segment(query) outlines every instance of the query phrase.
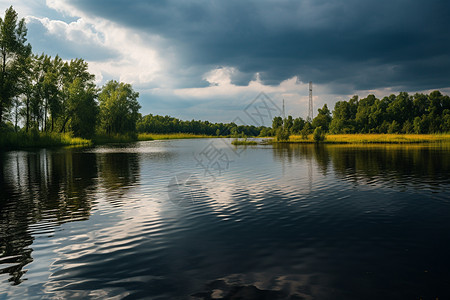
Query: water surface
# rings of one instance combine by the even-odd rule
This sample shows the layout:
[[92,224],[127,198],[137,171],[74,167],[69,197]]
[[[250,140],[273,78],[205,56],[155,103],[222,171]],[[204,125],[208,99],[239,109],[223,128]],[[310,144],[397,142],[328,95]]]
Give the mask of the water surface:
[[207,299],[237,296],[273,299],[422,299],[450,299],[450,148],[434,146],[334,146],[294,145],[233,147],[225,139],[196,139],[143,142],[90,148],[0,152],[0,299],[49,298],[95,298]]

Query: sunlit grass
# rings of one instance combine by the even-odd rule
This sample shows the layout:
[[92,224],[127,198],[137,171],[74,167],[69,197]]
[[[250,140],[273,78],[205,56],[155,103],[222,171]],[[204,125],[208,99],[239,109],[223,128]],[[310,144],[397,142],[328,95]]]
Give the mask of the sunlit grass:
[[217,136],[206,135],[202,135],[185,133],[171,133],[167,134],[147,133],[141,133],[139,134],[138,135],[138,140],[141,141],[156,140],[177,139],[183,139],[204,138],[213,138]]
[[[329,134],[331,135],[326,135],[324,143],[341,144],[368,144],[372,143],[387,144],[400,144],[423,143],[450,143],[450,134]],[[302,139],[302,137],[298,135],[292,135],[289,140],[289,142],[304,143],[313,143],[314,141],[312,135],[309,135],[307,139]]]
[[37,132],[31,133],[17,132],[19,133],[11,132],[2,132],[0,135],[0,145],[2,149],[35,148],[48,147],[71,146],[92,146],[92,141],[86,139],[75,137],[68,133],[43,133]]
[[231,144],[236,145],[255,145],[259,144],[257,142],[252,140],[247,140],[246,138],[244,139],[234,139],[231,143]]

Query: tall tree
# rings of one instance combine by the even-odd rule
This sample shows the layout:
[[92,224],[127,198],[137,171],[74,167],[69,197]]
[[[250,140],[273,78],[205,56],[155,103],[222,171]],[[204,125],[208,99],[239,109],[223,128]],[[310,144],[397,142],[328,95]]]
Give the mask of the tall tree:
[[305,125],[305,121],[300,117],[295,119],[294,120],[292,128],[292,132],[298,134],[302,130]]
[[358,105],[358,96],[355,95],[350,101],[338,101],[335,105],[333,112],[333,116],[332,120],[330,124],[330,131],[335,134],[340,133],[352,133],[356,132],[356,116]]
[[[60,107],[61,109],[59,113],[62,116],[60,132],[64,132],[67,130],[71,120],[77,118],[81,120],[82,116],[76,116],[76,114],[82,112],[78,108],[79,103],[86,99],[91,99],[95,100],[97,94],[95,84],[94,82],[95,76],[88,72],[88,65],[83,59],[75,59],[61,66],[62,80],[62,88],[60,96]],[[81,89],[86,93],[91,93],[93,97],[81,97]],[[95,128],[95,123],[89,125]]]
[[50,130],[53,131],[55,126],[55,122],[60,115],[62,111],[61,103],[62,87],[63,75],[62,70],[64,63],[61,58],[57,55],[53,60],[50,58],[48,67],[44,76],[43,82],[43,86],[44,98],[46,99],[47,107],[49,112],[49,116],[51,121],[51,125]]
[[279,129],[278,128],[283,126],[283,121],[282,117],[278,116],[276,118],[275,116],[272,122],[272,128],[275,130]]
[[321,130],[324,130],[326,133],[328,130],[332,119],[330,110],[328,109],[327,104],[323,104],[325,105],[323,107],[318,109],[318,114],[314,119],[312,123],[312,124],[314,128],[321,127]]
[[33,87],[32,74],[33,76],[33,56],[31,55],[23,58],[23,63],[20,63],[21,69],[22,67],[21,74],[22,76],[18,79],[17,83],[22,104],[20,112],[20,116],[24,119],[25,129],[26,133],[29,130],[31,121],[31,102]]
[[358,106],[356,116],[356,123],[358,128],[360,132],[367,133],[371,130],[370,129],[375,127],[373,123],[372,112],[372,108],[373,108],[376,101],[377,100],[374,95],[369,95],[365,98],[360,100]]
[[395,100],[390,103],[387,108],[388,113],[391,121],[396,121],[401,128],[404,122],[413,118],[413,101],[411,97],[405,92],[400,92],[395,98]]
[[70,127],[74,135],[86,138],[90,138],[94,136],[96,127],[98,112],[98,105],[95,100],[97,95],[95,86],[86,86],[82,80],[82,78],[77,78],[68,86],[68,94],[67,105],[71,115],[70,122]]
[[25,24],[25,19],[18,20],[18,15],[11,5],[6,11],[3,19],[0,18],[0,100],[0,125],[3,121],[3,116],[5,111],[9,109],[13,98],[19,94],[20,90],[18,87],[19,79],[21,76],[21,69],[20,64],[24,62],[24,58],[31,55],[31,45],[26,43],[26,38],[27,30]]
[[284,119],[284,124],[286,129],[291,130],[291,129],[293,126],[294,121],[292,116],[290,114],[288,117]]
[[[139,112],[140,106],[137,100],[139,93],[133,90],[130,84],[121,83],[111,80],[103,87],[99,95],[100,111],[100,121],[101,129],[108,134],[125,133],[136,133],[136,123],[139,118]],[[198,128],[199,124],[192,123]],[[194,128],[193,130],[198,130]]]

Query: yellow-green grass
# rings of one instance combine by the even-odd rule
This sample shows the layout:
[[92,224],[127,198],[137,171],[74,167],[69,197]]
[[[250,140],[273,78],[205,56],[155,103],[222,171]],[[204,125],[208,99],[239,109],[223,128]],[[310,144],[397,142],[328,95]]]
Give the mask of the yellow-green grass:
[[31,133],[27,133],[21,132],[17,133],[13,132],[2,132],[0,135],[0,147],[3,149],[10,149],[33,148],[51,147],[72,146],[92,146],[92,141],[86,139],[75,137],[68,133],[41,133],[37,132]]
[[[326,135],[324,143],[335,144],[403,144],[426,143],[450,143],[450,134],[329,134],[331,135]],[[302,139],[302,137],[298,135],[292,135],[288,142],[301,143],[314,143],[313,136],[309,135],[307,139]]]
[[204,138],[214,138],[218,136],[202,135],[197,134],[181,133],[171,133],[167,134],[151,133],[141,133],[139,134],[138,135],[138,140],[141,141],[157,140],[178,139],[183,139]]
[[236,145],[257,145],[258,143],[256,141],[244,139],[234,139],[231,143],[231,144]]

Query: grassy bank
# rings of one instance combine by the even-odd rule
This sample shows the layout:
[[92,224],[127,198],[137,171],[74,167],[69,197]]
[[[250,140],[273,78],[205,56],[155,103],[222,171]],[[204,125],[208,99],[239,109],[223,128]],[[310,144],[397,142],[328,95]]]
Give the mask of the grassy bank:
[[[68,133],[28,133],[2,132],[0,135],[0,149],[7,149],[37,148],[48,147],[75,146],[88,146],[111,143],[126,143],[138,141],[177,139],[210,138],[215,138],[215,136],[178,133],[168,134],[154,134],[144,133],[137,136],[131,135],[98,135],[91,140],[73,137]],[[326,135],[325,140],[320,143],[331,144],[426,144],[450,144],[450,134],[339,134],[335,135]],[[312,133],[305,140],[299,135],[291,135],[289,140],[282,143],[315,143]],[[252,140],[242,139],[233,139],[232,145],[255,145],[259,143]],[[278,143],[274,138],[271,142]]]
[[204,138],[214,138],[218,136],[202,135],[183,133],[170,133],[166,134],[146,133],[141,133],[139,134],[138,135],[138,140],[141,141],[157,140],[178,139],[183,139]]
[[139,141],[157,140],[178,139],[209,138],[213,138],[217,136],[178,133],[164,134],[150,134],[146,133],[137,135],[115,134],[116,135],[98,134],[91,140],[73,137],[68,133],[45,133],[37,132],[31,133],[17,132],[0,132],[0,149],[4,149],[8,150],[12,149],[35,148],[70,146],[86,146],[99,145],[111,143],[127,143]]
[[246,138],[244,139],[234,139],[231,143],[231,144],[236,145],[257,145],[258,143],[258,142],[251,140],[247,140]]
[[42,133],[34,132],[36,133],[10,132],[2,132],[0,135],[0,149],[10,149],[33,148],[50,147],[73,146],[90,146],[93,144],[91,140],[73,137],[67,133]]
[[[450,134],[337,134],[335,135],[326,135],[325,140],[321,143],[334,144],[403,144],[426,143],[450,143]],[[316,143],[313,139],[313,135],[309,135],[307,139],[302,139],[302,137],[298,135],[292,135],[287,142],[296,143]]]

